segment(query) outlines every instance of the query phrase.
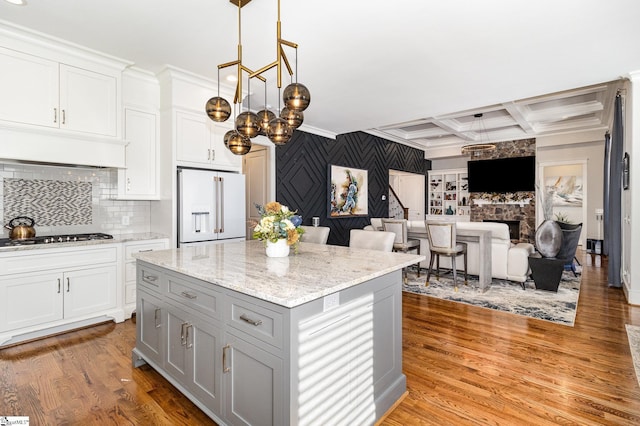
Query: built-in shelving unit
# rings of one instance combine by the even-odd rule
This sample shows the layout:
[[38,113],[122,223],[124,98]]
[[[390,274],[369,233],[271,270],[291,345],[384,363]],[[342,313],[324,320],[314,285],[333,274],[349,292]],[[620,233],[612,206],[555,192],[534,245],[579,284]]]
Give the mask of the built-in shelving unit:
[[464,216],[468,217],[470,214],[467,169],[451,169],[449,170],[436,170],[428,172],[429,192],[429,197],[428,204],[429,208],[428,215],[433,216]]

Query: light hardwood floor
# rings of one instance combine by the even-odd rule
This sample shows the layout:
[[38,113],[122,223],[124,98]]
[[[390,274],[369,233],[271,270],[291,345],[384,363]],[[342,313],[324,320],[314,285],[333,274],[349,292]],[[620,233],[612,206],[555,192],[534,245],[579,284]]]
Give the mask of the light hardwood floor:
[[[571,327],[412,294],[403,294],[404,338],[404,369],[407,376],[409,394],[384,421],[383,425],[640,425],[640,388],[634,372],[624,324],[640,325],[640,308],[627,305],[622,290],[607,288],[606,267],[598,268],[585,266],[575,327]],[[135,340],[135,325],[132,320],[119,324],[111,323],[0,350],[0,415],[29,415],[32,425],[124,425],[208,425],[214,423],[147,365],[137,370],[131,367],[130,356]]]

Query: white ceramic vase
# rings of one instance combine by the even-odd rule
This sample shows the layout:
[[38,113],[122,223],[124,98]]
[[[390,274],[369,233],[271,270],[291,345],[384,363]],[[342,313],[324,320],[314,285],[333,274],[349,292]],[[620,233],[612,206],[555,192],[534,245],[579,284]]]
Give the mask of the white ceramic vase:
[[290,251],[290,247],[287,243],[287,239],[279,239],[274,243],[268,240],[266,243],[266,255],[269,257],[287,257]]

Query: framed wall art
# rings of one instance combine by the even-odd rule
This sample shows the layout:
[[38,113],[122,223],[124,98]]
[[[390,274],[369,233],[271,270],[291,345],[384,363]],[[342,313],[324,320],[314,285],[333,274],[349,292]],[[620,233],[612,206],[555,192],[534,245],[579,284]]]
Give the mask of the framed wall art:
[[328,190],[329,194],[328,199],[328,210],[330,218],[339,218],[359,216],[368,216],[368,189],[367,170],[353,168],[334,165],[329,165],[328,178],[329,176]]
[[553,192],[553,206],[564,206],[581,207],[583,203],[583,193],[582,176],[552,176],[545,179],[545,186],[547,191]]

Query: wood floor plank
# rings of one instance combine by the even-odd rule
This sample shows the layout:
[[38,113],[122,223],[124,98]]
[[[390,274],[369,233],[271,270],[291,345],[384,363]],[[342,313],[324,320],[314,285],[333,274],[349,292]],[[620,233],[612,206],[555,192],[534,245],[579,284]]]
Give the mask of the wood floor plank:
[[[640,325],[640,307],[627,305],[623,291],[606,286],[606,258],[603,267],[584,266],[581,292],[574,327],[412,294],[403,294],[403,367],[407,376],[408,396],[380,423],[387,426],[436,425],[640,425],[640,387],[634,371],[624,324]],[[135,323],[130,320],[120,324],[109,323],[0,350],[0,415],[28,415],[34,425],[214,425],[213,421],[149,366],[131,367],[131,350],[135,344]]]

